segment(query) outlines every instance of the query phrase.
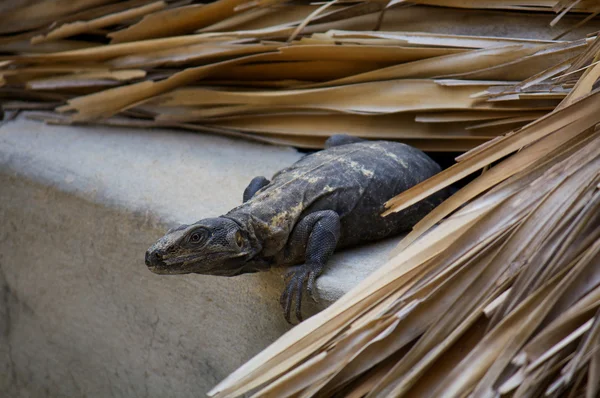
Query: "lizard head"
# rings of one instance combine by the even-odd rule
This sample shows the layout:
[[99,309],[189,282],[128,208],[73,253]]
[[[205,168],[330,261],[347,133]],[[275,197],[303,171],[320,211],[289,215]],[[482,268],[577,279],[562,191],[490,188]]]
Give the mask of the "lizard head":
[[158,274],[180,274],[195,273],[211,275],[233,276],[250,270],[242,271],[247,261],[255,255],[261,248],[255,249],[255,243],[248,232],[237,222],[225,217],[202,219],[191,225],[182,225],[170,230],[146,251],[145,262],[151,271]]

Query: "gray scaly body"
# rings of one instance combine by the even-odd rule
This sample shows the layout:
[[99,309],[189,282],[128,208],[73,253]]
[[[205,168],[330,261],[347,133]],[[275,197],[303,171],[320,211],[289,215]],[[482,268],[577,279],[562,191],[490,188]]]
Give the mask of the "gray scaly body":
[[364,141],[345,136],[334,136],[328,141],[330,148],[306,156],[287,168],[274,175],[271,181],[263,177],[255,177],[244,193],[244,203],[221,217],[205,219],[191,225],[183,225],[170,231],[146,252],[146,263],[153,272],[164,274],[194,273],[229,276],[269,269],[274,266],[289,266],[288,284],[281,297],[281,301],[286,319],[290,320],[292,300],[296,299],[295,316],[301,320],[300,305],[304,285],[312,296],[315,281],[335,249],[357,245],[407,231],[447,196],[444,190],[398,213],[385,217],[380,217],[387,200],[439,172],[439,166],[421,151],[401,143],[381,141]]

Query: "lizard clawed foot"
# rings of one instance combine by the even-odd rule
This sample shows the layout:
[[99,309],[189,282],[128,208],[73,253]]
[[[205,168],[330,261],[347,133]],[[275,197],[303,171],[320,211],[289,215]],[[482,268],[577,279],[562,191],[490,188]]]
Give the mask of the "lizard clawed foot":
[[312,299],[317,301],[314,295],[315,281],[322,271],[323,267],[321,266],[304,264],[306,265],[290,267],[284,278],[287,284],[280,298],[280,303],[282,307],[286,321],[291,324],[291,308],[295,295],[295,315],[299,322],[303,321],[301,310],[301,304],[304,287],[306,282],[306,289]]

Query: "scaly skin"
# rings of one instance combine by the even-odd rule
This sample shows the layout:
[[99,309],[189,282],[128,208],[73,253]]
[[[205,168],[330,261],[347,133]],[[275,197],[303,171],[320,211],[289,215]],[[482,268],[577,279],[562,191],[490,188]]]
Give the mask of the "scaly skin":
[[314,290],[314,283],[335,249],[377,240],[409,230],[417,222],[448,196],[446,191],[439,192],[401,212],[385,217],[381,217],[385,201],[439,172],[439,166],[421,151],[400,143],[380,141],[362,141],[346,136],[334,136],[328,141],[330,148],[304,157],[289,167],[277,173],[270,182],[264,177],[256,177],[244,192],[244,203],[221,217],[205,219],[170,230],[146,252],[146,263],[152,272],[163,274],[180,274],[193,273],[230,276],[266,270],[274,266],[289,266],[288,284],[281,297],[285,317],[289,323],[292,303],[295,297],[295,315],[301,321],[301,298],[305,285],[311,297]]

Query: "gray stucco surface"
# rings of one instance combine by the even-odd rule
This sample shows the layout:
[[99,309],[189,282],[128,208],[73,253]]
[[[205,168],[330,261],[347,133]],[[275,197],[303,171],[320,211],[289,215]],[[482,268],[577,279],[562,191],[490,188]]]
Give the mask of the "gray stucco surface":
[[[240,202],[243,189],[254,175],[270,175],[303,156],[290,148],[267,146],[215,136],[172,131],[48,126],[21,119],[0,127],[0,363],[0,395],[16,397],[43,396],[127,396],[176,397],[199,396],[290,328],[282,317],[278,299],[283,286],[280,270],[231,278],[196,275],[161,276],[150,273],[143,262],[144,250],[172,224],[222,214]],[[333,302],[386,260],[397,239],[338,253],[318,283],[319,305],[306,305],[307,315]]]

